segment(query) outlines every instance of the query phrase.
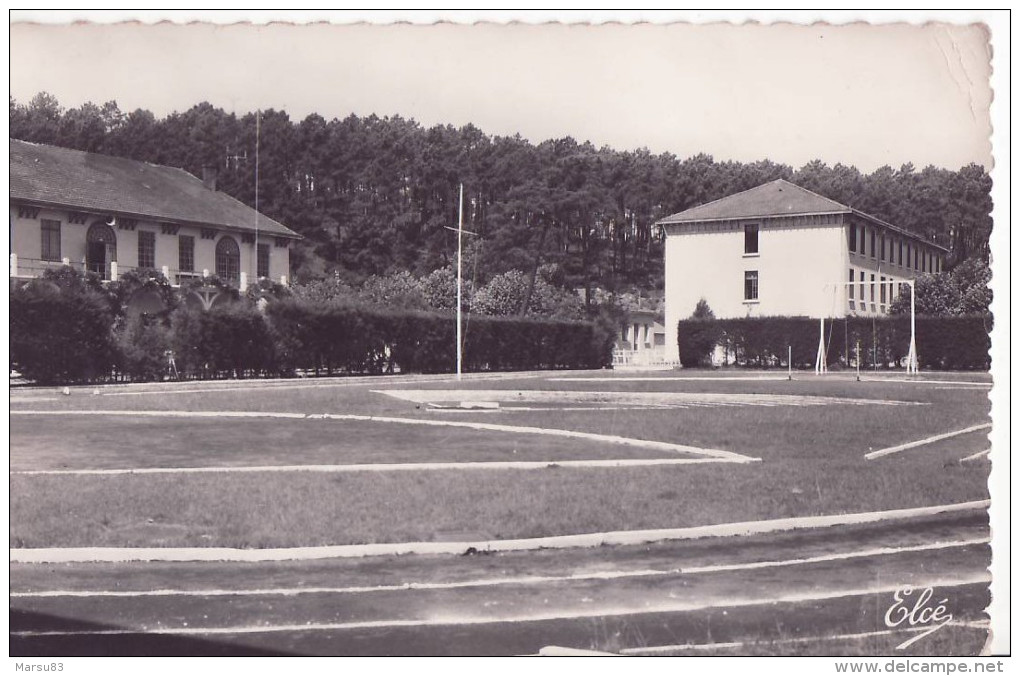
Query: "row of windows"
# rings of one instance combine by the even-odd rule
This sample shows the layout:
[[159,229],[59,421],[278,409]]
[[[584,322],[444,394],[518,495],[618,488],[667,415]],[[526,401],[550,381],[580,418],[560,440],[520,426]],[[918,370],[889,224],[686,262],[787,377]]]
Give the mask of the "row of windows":
[[[893,302],[899,293],[904,291],[904,283],[893,281],[893,278],[879,275],[876,281],[876,273],[867,273],[863,270],[856,271],[850,267],[848,283],[848,303],[851,310],[867,311],[869,307],[872,312],[880,311],[885,312],[887,309],[886,305]],[[866,275],[870,275],[870,280],[866,279]],[[876,294],[878,304],[876,308]]]
[[850,251],[864,256],[868,254],[872,258],[891,263],[925,273],[941,271],[941,258],[934,253],[923,251],[918,245],[891,236],[887,238],[883,232],[880,236],[874,227],[870,229],[863,225],[850,224],[848,231],[848,243]]
[[[220,239],[216,246],[216,274],[224,279],[235,280],[239,279],[240,263],[240,251],[236,241],[228,236]],[[41,224],[41,259],[48,261],[62,261],[61,248],[61,221],[42,219]],[[156,265],[156,233],[149,231],[138,231],[138,268],[154,269]],[[183,272],[195,272],[194,236],[180,235],[178,239],[178,269]],[[257,248],[257,277],[270,277],[270,248],[268,244],[259,244]],[[115,234],[107,238],[112,239],[115,247]]]

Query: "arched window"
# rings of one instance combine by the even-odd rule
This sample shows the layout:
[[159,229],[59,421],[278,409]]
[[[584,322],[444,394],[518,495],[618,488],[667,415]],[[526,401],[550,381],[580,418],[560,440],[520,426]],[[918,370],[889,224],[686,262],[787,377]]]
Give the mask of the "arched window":
[[111,226],[103,222],[96,222],[88,229],[86,237],[86,269],[97,274],[103,279],[110,279],[110,263],[117,260],[116,234]]
[[235,239],[229,236],[224,236],[217,242],[216,249],[216,274],[225,281],[236,284],[239,283],[240,259],[239,247]]

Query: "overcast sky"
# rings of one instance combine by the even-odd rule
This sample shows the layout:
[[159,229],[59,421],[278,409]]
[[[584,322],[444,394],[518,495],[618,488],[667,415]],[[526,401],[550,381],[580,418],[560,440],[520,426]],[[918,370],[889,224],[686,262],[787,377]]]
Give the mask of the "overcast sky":
[[64,107],[116,100],[123,111],[146,108],[161,116],[205,100],[239,115],[260,107],[285,109],[295,121],[314,111],[328,118],[370,114],[410,116],[424,125],[473,123],[491,135],[519,134],[535,142],[566,135],[623,150],[641,147],[685,157],[704,151],[719,160],[773,160],[798,167],[813,159],[854,165],[867,173],[884,164],[956,168],[973,161],[990,167],[989,48],[984,28],[943,24],[879,26],[713,25],[566,26],[562,25],[315,26],[111,25],[37,25],[11,25],[11,96],[24,103],[42,89],[55,95]]

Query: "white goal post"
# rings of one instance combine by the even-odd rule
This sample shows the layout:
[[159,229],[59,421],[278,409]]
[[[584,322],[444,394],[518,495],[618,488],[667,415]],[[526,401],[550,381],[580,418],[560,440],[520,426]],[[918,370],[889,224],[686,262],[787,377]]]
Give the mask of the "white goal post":
[[[859,287],[863,290],[865,286],[871,286],[872,291],[876,285],[894,284],[899,285],[908,285],[910,292],[910,340],[906,368],[907,374],[916,374],[918,370],[918,361],[916,345],[916,316],[915,309],[916,305],[915,280],[909,278],[908,280],[864,281],[849,281],[825,285],[824,290],[832,289],[834,296],[834,305],[838,301],[835,297],[838,288],[848,288]],[[820,317],[820,334],[819,343],[815,366],[815,374],[821,374],[827,372],[827,353],[825,337],[825,317]],[[863,297],[859,300],[862,304],[866,303]],[[894,299],[888,298],[890,305]],[[845,304],[848,299],[842,299]],[[835,311],[831,318],[835,318]],[[858,355],[858,368],[859,366],[859,353]]]

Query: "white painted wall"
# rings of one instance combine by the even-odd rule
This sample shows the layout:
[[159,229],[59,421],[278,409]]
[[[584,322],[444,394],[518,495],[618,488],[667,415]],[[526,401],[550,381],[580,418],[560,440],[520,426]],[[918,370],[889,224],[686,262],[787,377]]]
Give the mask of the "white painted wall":
[[[170,281],[175,284],[179,263],[178,235],[191,235],[195,240],[194,271],[200,274],[204,268],[215,275],[215,244],[223,236],[229,234],[239,244],[241,270],[248,272],[250,281],[255,279],[255,243],[243,243],[240,233],[228,233],[217,231],[216,239],[201,239],[201,228],[183,224],[175,235],[163,234],[161,223],[139,220],[135,230],[113,228],[117,238],[117,259],[119,268],[122,273],[136,267],[138,262],[138,231],[150,231],[155,233],[155,267],[158,271],[165,265],[171,272]],[[19,218],[17,206],[10,205],[10,250],[19,256],[19,275],[24,276],[40,276],[47,267],[59,266],[59,263],[46,263],[38,260],[41,256],[41,219],[58,220],[61,224],[61,256],[67,258],[80,269],[85,259],[86,234],[90,225],[102,217],[91,214],[85,224],[69,224],[67,210],[43,208],[35,219]],[[270,277],[277,283],[282,276],[290,277],[289,262],[289,248],[275,246],[275,236],[263,236],[259,242],[270,246]]]
[[[759,232],[759,254],[744,255],[744,220],[726,225],[724,230],[668,234],[665,245],[665,285],[666,345],[667,355],[678,354],[676,327],[679,321],[691,315],[699,299],[704,298],[718,318],[732,318],[748,316],[828,316],[845,314],[845,291],[841,289],[833,296],[833,286],[843,282],[847,273],[847,251],[845,229],[839,225],[789,225],[761,224]],[[744,272],[757,269],[759,278],[759,297],[757,302],[744,302]]]

